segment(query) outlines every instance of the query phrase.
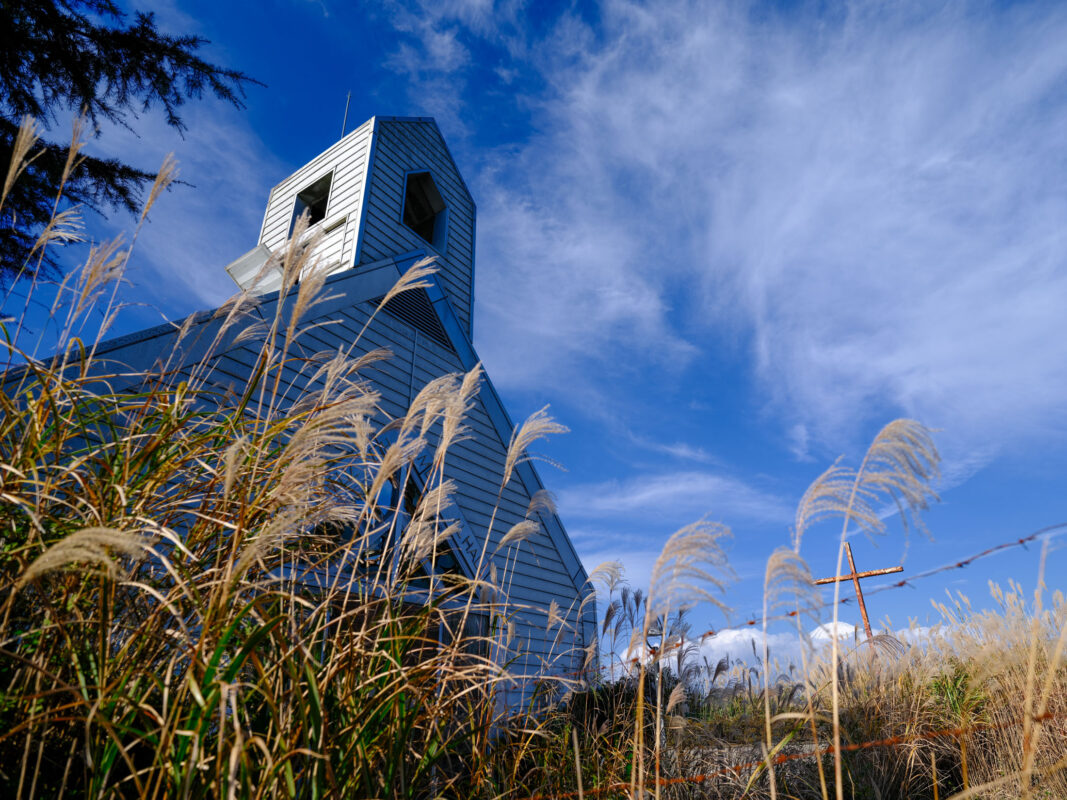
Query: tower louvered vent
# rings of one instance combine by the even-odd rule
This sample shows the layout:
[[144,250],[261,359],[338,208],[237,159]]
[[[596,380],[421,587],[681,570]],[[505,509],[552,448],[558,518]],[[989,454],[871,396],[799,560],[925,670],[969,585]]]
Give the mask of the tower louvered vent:
[[[439,344],[451,350],[452,346],[447,333],[441,324],[424,289],[411,289],[395,296],[384,306],[383,310]],[[384,296],[372,301],[376,308]]]

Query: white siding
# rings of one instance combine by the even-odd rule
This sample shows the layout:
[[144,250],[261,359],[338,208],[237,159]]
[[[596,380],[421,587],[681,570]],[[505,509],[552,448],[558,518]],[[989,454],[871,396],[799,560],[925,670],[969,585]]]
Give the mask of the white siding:
[[287,241],[297,194],[323,176],[332,172],[332,176],[326,216],[320,226],[329,227],[343,219],[342,223],[325,235],[312,257],[336,265],[335,271],[353,266],[374,119],[365,123],[280,183],[271,192],[259,240],[273,251],[283,248]]
[[[455,444],[446,459],[446,475],[458,485],[453,499],[471,535],[464,549],[476,559],[488,537],[487,552],[497,568],[509,618],[515,625],[516,638],[512,641],[508,669],[518,682],[507,698],[513,708],[527,701],[537,679],[547,671],[558,675],[575,672],[582,667],[584,632],[578,613],[581,596],[554,541],[542,531],[515,548],[494,552],[508,529],[525,517],[533,488],[517,476],[502,490],[499,486],[507,447],[489,414],[485,400],[493,390],[486,384],[467,419],[471,438]],[[355,297],[304,322],[284,372],[284,406],[321,386],[309,382],[315,366],[301,357],[346,350],[355,342],[354,356],[382,346],[395,355],[368,368],[363,375],[381,395],[381,410],[391,418],[404,414],[414,393],[435,376],[465,370],[461,356],[427,338],[384,311],[364,330],[374,305]],[[135,370],[146,368],[161,353],[170,353],[174,346],[174,328],[167,325],[146,336],[102,348],[105,357]],[[241,392],[256,365],[258,344],[246,343],[225,347],[213,362],[209,380],[219,388]],[[568,629],[548,628],[548,608],[555,601]],[[200,326],[209,341],[219,320],[205,313]],[[355,274],[332,287],[341,291],[359,282],[360,276]],[[178,376],[188,372],[190,354]],[[274,313],[271,304],[263,312]]]
[[[557,674],[579,670],[582,665],[582,630],[578,615],[581,599],[553,541],[543,532],[524,541],[516,552],[511,548],[492,554],[510,527],[525,517],[532,492],[516,477],[501,491],[500,486],[506,449],[483,404],[479,399],[466,420],[472,436],[452,446],[446,460],[446,475],[458,485],[454,500],[475,537],[479,553],[487,531],[489,535],[488,551],[505,581],[503,588],[517,628],[517,641],[512,643],[517,657],[510,669],[514,675],[536,675],[546,668]],[[386,313],[379,313],[358,343],[357,352],[385,346],[395,354],[387,362],[379,362],[367,376],[382,394],[382,409],[393,415],[405,413],[412,394],[436,376],[465,370],[458,356],[419,334],[417,342],[412,328]],[[328,319],[342,319],[343,323],[313,327],[303,342],[309,353],[350,345],[364,326],[374,306],[362,302],[328,315]],[[548,605],[554,600],[574,633],[564,634],[557,643],[558,627],[547,633]],[[511,700],[515,701],[532,687],[524,686]]]
[[[360,263],[371,263],[387,257],[421,249],[438,255],[439,279],[464,330],[470,337],[473,282],[475,206],[434,122],[419,120],[383,120],[379,122],[370,175]],[[444,251],[437,251],[401,221],[405,175],[411,172],[429,170],[448,208],[448,232]]]
[[[475,222],[475,206],[434,122],[428,119],[372,118],[273,188],[268,201],[259,241],[275,253],[286,246],[297,194],[323,176],[332,173],[326,218],[317,227],[330,229],[311,256],[315,260],[324,260],[336,272],[416,250],[424,250],[438,257],[439,279],[466,334],[471,336]],[[401,222],[405,179],[408,172],[429,170],[447,206],[447,238],[443,249],[438,251]]]
[[[259,241],[276,252],[285,247],[297,194],[328,173],[332,173],[328,205],[321,229],[329,229],[312,257],[324,259],[338,271],[357,267],[352,279],[359,281],[360,266],[419,250],[438,256],[438,282],[469,341],[473,300],[475,205],[435,123],[427,118],[372,118],[276,186],[270,194]],[[485,542],[500,574],[507,577],[503,590],[518,637],[510,669],[516,676],[571,672],[582,668],[584,634],[591,629],[577,617],[584,587],[575,585],[573,553],[557,549],[559,520],[545,520],[552,527],[495,556],[494,550],[510,527],[524,518],[538,478],[526,485],[518,474],[503,490],[499,485],[506,453],[506,434],[502,434],[499,408],[478,402],[467,419],[471,437],[452,446],[446,462],[448,476],[457,482],[455,502],[469,530],[469,541],[461,544],[476,562]],[[357,352],[383,347],[393,352],[393,358],[376,364],[365,375],[382,395],[381,410],[392,418],[404,414],[414,393],[438,375],[464,371],[464,359],[389,314],[379,312],[368,329],[363,330],[372,309],[365,294],[324,314],[317,322],[335,322],[318,328],[308,322],[298,344],[305,354],[347,349],[358,337]],[[429,171],[448,209],[447,239],[439,251],[402,223],[405,177],[416,171]],[[251,351],[237,347],[221,355],[215,363],[219,382],[239,384],[255,365]],[[547,631],[548,606],[555,601],[572,632]],[[309,388],[306,374],[287,370],[292,383],[285,395],[291,403]],[[533,686],[524,681],[511,701],[520,703]],[[486,385],[483,397],[493,391]]]

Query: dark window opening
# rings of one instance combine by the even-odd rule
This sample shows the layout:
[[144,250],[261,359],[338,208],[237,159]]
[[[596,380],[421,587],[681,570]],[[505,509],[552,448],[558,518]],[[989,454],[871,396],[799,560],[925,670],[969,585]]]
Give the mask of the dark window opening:
[[410,173],[407,178],[403,211],[403,222],[427,242],[439,249],[444,239],[444,221],[445,203],[429,172]]
[[448,645],[459,639],[462,643],[462,650],[466,655],[479,659],[489,658],[490,652],[490,623],[488,614],[479,610],[457,610],[446,613],[442,623],[440,636],[443,645]]
[[323,220],[326,214],[332,178],[332,173],[324,176],[306,188],[297,195],[289,232],[291,236],[297,220],[302,214],[307,213],[309,227]]

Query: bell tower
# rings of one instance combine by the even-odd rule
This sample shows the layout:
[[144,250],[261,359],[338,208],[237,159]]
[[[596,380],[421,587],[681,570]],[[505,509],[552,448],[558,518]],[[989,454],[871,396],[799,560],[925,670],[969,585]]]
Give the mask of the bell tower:
[[[300,214],[308,214],[309,226],[306,236],[320,234],[320,240],[311,257],[327,262],[331,274],[357,269],[391,258],[421,255],[436,257],[440,286],[469,340],[472,336],[475,204],[432,117],[372,117],[271,189],[257,246],[225,268],[238,285],[247,289],[272,254],[286,247]],[[255,290],[262,295],[279,289],[280,273],[262,279]]]

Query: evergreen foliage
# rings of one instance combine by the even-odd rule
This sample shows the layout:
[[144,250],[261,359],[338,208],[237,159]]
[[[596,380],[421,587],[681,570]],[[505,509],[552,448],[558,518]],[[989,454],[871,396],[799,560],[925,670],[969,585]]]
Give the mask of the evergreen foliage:
[[[139,113],[161,107],[169,125],[180,132],[187,129],[179,113],[184,102],[208,93],[241,108],[245,85],[256,82],[243,73],[207,62],[196,54],[206,40],[192,35],[170,36],[158,30],[152,13],[137,13],[130,23],[112,0],[4,0],[0,5],[0,30],[4,39],[0,52],[0,164],[9,165],[20,123],[25,116],[32,116],[47,128],[56,124],[66,112],[83,113],[99,134],[99,123],[106,122],[130,128]],[[42,228],[54,214],[68,154],[68,143],[44,143],[8,197],[0,224],[0,281],[7,283],[32,271],[58,272],[55,254],[46,251],[43,259],[28,258]],[[63,190],[64,201],[94,209],[123,208],[133,214],[140,210],[142,188],[154,180],[155,174],[120,160],[81,156]]]

